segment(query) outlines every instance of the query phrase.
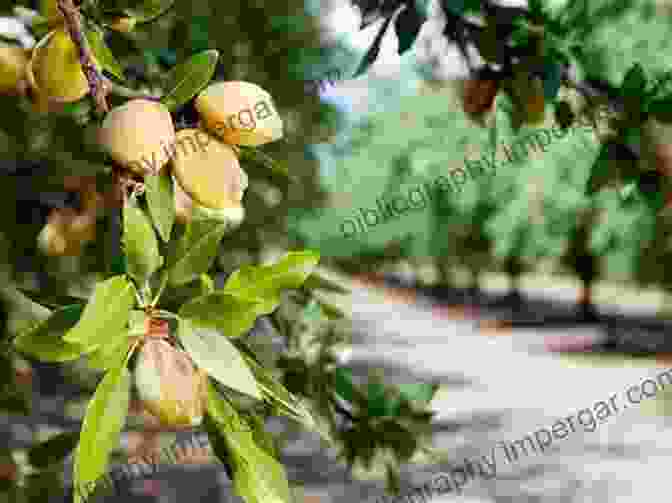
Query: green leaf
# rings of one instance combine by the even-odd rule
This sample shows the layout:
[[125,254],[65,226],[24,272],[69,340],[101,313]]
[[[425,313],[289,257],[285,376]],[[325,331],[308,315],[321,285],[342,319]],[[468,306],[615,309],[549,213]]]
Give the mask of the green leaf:
[[31,411],[31,403],[25,393],[13,393],[12,394],[0,397],[0,411],[5,411],[12,414],[30,415]]
[[125,255],[122,250],[120,253],[116,254],[112,259],[110,266],[110,272],[114,275],[122,275],[127,273],[127,260]]
[[352,402],[354,401],[354,386],[352,378],[352,372],[349,368],[340,367],[335,370],[335,392],[347,401]]
[[17,288],[20,293],[27,297],[32,301],[52,309],[56,309],[75,304],[86,304],[86,298],[62,295],[52,295],[27,289]]
[[138,2],[133,2],[137,4],[123,9],[124,13],[130,17],[136,18],[139,23],[144,23],[156,18],[161,15],[173,6],[175,0],[141,0]]
[[298,178],[290,172],[286,165],[272,158],[256,147],[240,146],[240,152],[239,159],[242,163],[247,162],[262,166],[270,171],[274,178],[281,180],[288,180],[294,183],[298,182]]
[[346,294],[351,293],[351,290],[333,281],[314,271],[306,280],[302,287],[310,290],[317,289],[329,291],[342,294]]
[[545,102],[550,102],[554,101],[561,87],[561,67],[556,60],[545,61],[544,68],[543,85]]
[[400,55],[410,49],[417,37],[423,24],[427,18],[418,11],[415,0],[408,3],[405,9],[396,17],[394,25],[396,34],[398,39],[398,54]]
[[112,52],[105,42],[103,32],[96,28],[87,28],[85,31],[85,35],[95,60],[101,66],[103,70],[106,70],[119,79],[123,81],[125,80],[123,68],[117,60]]
[[45,441],[31,447],[27,454],[29,463],[36,468],[45,468],[55,463],[59,462],[69,455],[72,450],[76,448],[80,434],[79,430],[74,432],[65,432],[57,434]]
[[161,102],[168,107],[169,111],[174,111],[180,106],[189,101],[209,83],[214,74],[219,56],[218,51],[213,49],[196,54],[184,62],[173,68],[166,76],[166,88],[170,90],[161,98]]
[[647,108],[648,112],[661,122],[666,123],[672,123],[672,97],[670,97],[665,99],[655,100],[649,103]]
[[233,459],[234,481],[235,492],[248,503],[288,503],[292,501],[288,481],[281,464],[263,450],[254,442],[254,438],[249,426],[243,421],[230,404],[219,396],[213,386],[209,383],[208,392],[208,412],[226,440],[227,445]]
[[461,16],[465,14],[465,12],[472,11],[479,11],[481,8],[481,0],[441,0],[441,4],[445,12],[449,12],[456,15]]
[[368,68],[375,62],[380,52],[383,38],[392,20],[392,17],[388,17],[383,24],[376,36],[371,47],[367,51],[352,78],[358,77],[365,73]]
[[214,293],[215,289],[214,285],[214,281],[212,279],[207,273],[200,274],[200,279],[202,291],[206,294]]
[[123,213],[123,242],[124,252],[127,258],[128,274],[136,280],[142,286],[162,264],[162,258],[159,252],[157,238],[151,223],[146,214],[138,206],[124,206]]
[[124,358],[131,346],[132,340],[128,338],[129,332],[125,331],[123,335],[115,338],[109,343],[103,345],[89,355],[88,356],[87,364],[91,367],[102,371],[106,371],[115,365]]
[[282,290],[300,288],[316,267],[319,261],[319,253],[311,251],[289,252],[277,264],[260,266],[245,266],[234,272],[228,279],[224,287],[224,291],[233,292],[244,297],[264,299],[264,303],[260,310],[260,314],[269,314],[275,310],[280,302],[280,294]]
[[397,386],[402,397],[409,401],[414,402],[423,407],[429,405],[439,387],[437,384],[431,383],[408,383],[406,384],[401,384]]
[[96,285],[93,295],[87,304],[79,322],[62,338],[68,343],[79,343],[89,349],[95,349],[103,343],[107,343],[115,337],[120,336],[128,321],[130,312],[135,302],[135,287],[123,276],[115,276]]
[[14,346],[22,353],[46,362],[62,362],[76,360],[85,352],[85,348],[78,344],[67,342],[62,339],[66,332],[74,327],[79,320],[84,308],[80,305],[72,305],[59,309],[52,313],[50,317],[38,324],[33,328],[22,333],[14,341]]
[[624,77],[620,90],[622,97],[639,97],[644,94],[647,83],[647,79],[642,66],[640,63],[635,63],[628,71]]
[[396,416],[398,413],[400,405],[400,400],[388,399],[385,387],[382,383],[370,382],[367,389],[368,403],[368,416],[373,417]]
[[248,413],[243,416],[246,423],[250,426],[252,433],[254,442],[266,452],[270,456],[275,457],[278,455],[273,435],[266,430],[264,418],[258,414],[252,413]]
[[343,319],[347,318],[346,313],[336,306],[324,300],[317,298],[316,301],[320,306],[325,316],[330,320]]
[[175,252],[169,262],[169,282],[173,285],[180,285],[196,279],[199,275],[207,272],[216,256],[219,244],[227,229],[227,224],[210,220],[192,220],[189,224],[186,231],[177,243]]
[[259,315],[259,309],[262,304],[262,300],[244,298],[228,292],[216,292],[211,294],[193,299],[182,306],[178,313],[181,318],[189,319],[195,325],[206,328],[213,328],[218,330],[228,337],[237,337],[249,331],[254,325],[256,319]]
[[590,176],[587,183],[586,192],[589,196],[598,192],[614,180],[618,178],[619,172],[616,168],[615,163],[618,160],[621,147],[614,143],[604,143],[601,148],[598,156],[592,166]]
[[321,428],[310,410],[303,401],[291,393],[275,378],[249,355],[244,355],[245,360],[252,372],[263,395],[265,401],[279,408],[280,412],[284,415],[291,418],[308,429],[319,432],[321,436],[329,442],[333,443],[333,439],[325,429]]
[[190,355],[199,368],[203,369],[212,377],[227,387],[261,400],[263,398],[252,373],[236,347],[226,338],[221,336],[216,333],[194,327],[188,320],[180,319],[178,335],[185,349]]
[[161,238],[165,242],[169,242],[172,229],[175,219],[175,205],[173,183],[169,174],[161,174],[154,176],[147,176],[145,179],[145,193],[150,214],[153,222]]
[[97,481],[99,477],[105,473],[110,454],[116,446],[128,412],[130,393],[131,376],[126,366],[125,358],[120,365],[106,374],[97,388],[87,408],[82,427],[74,462],[74,503],[85,503],[86,495],[90,493],[89,484]]

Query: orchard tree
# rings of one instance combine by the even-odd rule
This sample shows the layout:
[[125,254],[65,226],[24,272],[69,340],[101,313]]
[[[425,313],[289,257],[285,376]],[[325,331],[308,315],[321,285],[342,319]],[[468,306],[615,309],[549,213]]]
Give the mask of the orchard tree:
[[[504,96],[511,104],[507,111],[514,133],[510,140],[517,141],[553,119],[564,129],[591,124],[603,130],[595,140],[599,148],[588,153],[580,143],[563,141],[543,154],[544,160],[522,163],[511,179],[520,181],[501,210],[505,212],[489,223],[492,238],[497,242],[497,252],[513,275],[523,270],[517,255],[530,265],[541,256],[563,256],[561,243],[565,241],[564,260],[584,281],[581,303],[585,315],[591,316],[591,285],[601,272],[599,254],[611,252],[618,241],[628,250],[632,247],[598,222],[607,218],[596,193],[616,187],[646,202],[651,213],[661,212],[670,202],[669,178],[672,161],[669,145],[672,98],[672,73],[664,54],[670,54],[670,22],[656,3],[644,1],[616,2],[607,0],[594,2],[531,0],[526,8],[504,6],[490,0],[463,1],[439,0],[439,6],[445,22],[442,37],[459,48],[469,72],[456,86],[465,115],[472,119],[475,127],[494,127],[494,103]],[[363,72],[378,58],[382,36],[392,24],[399,41],[399,54],[409,51],[427,18],[427,3],[410,0],[352,0],[363,14],[362,28],[382,19],[378,34],[358,69]],[[522,188],[535,177],[541,198],[527,199]],[[602,226],[597,237],[593,237],[593,226]],[[532,203],[534,199],[542,205],[537,211]],[[432,64],[438,67],[439,59],[433,58]],[[447,222],[444,233],[452,232]],[[554,182],[547,183],[546,172]],[[497,190],[506,191],[509,183]],[[639,220],[632,215],[627,221]],[[579,153],[569,151],[578,147]],[[431,75],[440,73],[426,70]]]

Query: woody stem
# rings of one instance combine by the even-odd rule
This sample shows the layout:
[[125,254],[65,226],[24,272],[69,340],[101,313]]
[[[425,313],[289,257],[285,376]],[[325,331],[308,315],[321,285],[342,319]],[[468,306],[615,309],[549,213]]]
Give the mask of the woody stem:
[[106,99],[107,90],[105,85],[104,78],[102,74],[95,65],[93,56],[87,40],[85,36],[82,18],[78,9],[74,4],[74,0],[58,0],[57,4],[58,8],[63,15],[67,29],[72,40],[78,49],[80,62],[83,72],[87,79],[91,96],[93,97],[97,112],[102,116],[109,111]]

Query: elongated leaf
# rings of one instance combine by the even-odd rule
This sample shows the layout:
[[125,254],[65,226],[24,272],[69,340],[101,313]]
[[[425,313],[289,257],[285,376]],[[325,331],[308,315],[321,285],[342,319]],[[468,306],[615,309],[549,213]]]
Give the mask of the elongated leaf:
[[330,320],[343,319],[347,318],[346,313],[336,306],[324,300],[318,298],[316,300],[320,306],[325,316]]
[[624,77],[621,87],[621,93],[623,97],[643,96],[647,82],[647,78],[641,63],[635,63],[628,71]]
[[561,86],[562,69],[558,62],[554,60],[546,62],[544,66],[543,86],[544,92],[544,97],[545,101],[550,102],[554,101],[558,93]]
[[219,244],[227,229],[227,224],[210,220],[193,220],[189,225],[186,232],[178,241],[175,252],[169,262],[169,283],[173,285],[180,285],[196,279],[199,275],[207,272],[216,256]]
[[672,96],[667,98],[658,100],[655,100],[648,104],[648,111],[657,119],[664,123],[672,123]]
[[127,258],[128,274],[142,285],[146,282],[155,271],[161,266],[162,258],[159,252],[157,238],[149,218],[140,208],[133,206],[126,206],[123,210],[123,240],[124,252]]
[[91,484],[104,474],[108,463],[110,453],[116,446],[128,412],[130,392],[131,376],[128,370],[124,359],[119,365],[104,376],[88,406],[83,423],[74,463],[74,503],[82,503],[86,501],[86,497],[91,491]]
[[81,317],[78,323],[62,338],[68,343],[79,343],[87,349],[95,349],[103,343],[108,343],[114,338],[120,336],[129,319],[129,314],[135,301],[135,288],[124,276],[116,276],[98,284]]
[[285,164],[272,158],[259,149],[254,147],[240,146],[240,155],[239,160],[243,163],[251,163],[253,165],[261,166],[269,171],[276,182],[288,181],[295,183],[299,181],[298,177],[291,173]]
[[227,387],[261,400],[263,398],[252,373],[238,350],[228,339],[213,332],[194,327],[188,320],[180,319],[178,332],[180,340],[196,364],[203,369],[212,377]]
[[213,49],[196,54],[187,60],[173,68],[166,77],[167,83],[166,87],[169,91],[161,98],[161,102],[168,107],[169,110],[173,111],[190,100],[208,84],[212,78],[214,74],[219,56],[218,51]]
[[126,14],[131,17],[136,18],[138,22],[143,23],[150,21],[161,15],[173,6],[175,0],[143,0],[138,2],[134,2],[134,7],[127,7],[123,9]]
[[409,383],[397,385],[402,397],[409,401],[414,402],[423,407],[429,405],[439,387],[437,384],[429,383]]
[[270,314],[279,305],[282,290],[300,288],[316,267],[319,261],[319,254],[312,251],[304,251],[302,252],[288,252],[278,263],[268,266],[245,266],[234,272],[228,279],[223,291],[233,292],[244,297],[264,299],[264,303],[259,314]]
[[32,301],[52,309],[56,309],[75,304],[85,304],[87,300],[86,298],[62,295],[51,295],[27,289],[17,288],[20,293],[27,297]]
[[95,59],[102,69],[106,70],[119,79],[123,81],[125,80],[123,68],[117,60],[112,52],[105,42],[103,32],[95,28],[90,28],[85,31],[85,36]]
[[335,387],[336,393],[349,402],[353,402],[354,398],[354,386],[352,378],[352,371],[349,369],[340,367],[335,370]]
[[411,48],[419,33],[422,26],[425,21],[425,17],[418,11],[415,0],[407,4],[406,8],[396,17],[394,25],[396,34],[398,39],[398,55],[402,54]]
[[25,393],[15,392],[8,395],[0,396],[0,411],[5,411],[9,413],[23,415],[30,415],[31,411],[31,403],[28,396]]
[[38,468],[44,468],[62,460],[70,454],[76,447],[79,439],[80,434],[79,430],[74,432],[65,432],[57,434],[47,440],[32,447],[28,452],[28,459],[31,465]]
[[328,430],[324,427],[305,402],[291,393],[275,378],[249,355],[244,354],[244,358],[251,370],[263,395],[265,401],[277,407],[282,414],[294,420],[308,429],[318,432],[324,440],[333,445],[334,441]]
[[310,290],[319,289],[333,292],[343,294],[351,293],[351,290],[333,281],[314,271],[306,280],[303,285],[303,287]]
[[380,52],[383,38],[392,20],[392,17],[388,17],[375,38],[372,45],[367,52],[352,78],[358,77],[365,73],[368,68],[375,62]]
[[175,205],[173,183],[169,174],[161,174],[156,176],[147,176],[145,179],[145,190],[149,211],[153,222],[161,238],[165,242],[169,242],[172,229],[175,219]]
[[253,327],[262,303],[261,299],[249,299],[225,292],[218,292],[193,299],[181,307],[178,314],[182,318],[188,319],[196,326],[220,330],[226,337],[237,337],[244,334]]
[[129,337],[129,332],[125,331],[122,335],[113,339],[109,344],[105,344],[89,355],[87,362],[90,367],[103,371],[108,370],[116,364],[126,355],[133,341]]
[[233,459],[234,481],[235,492],[248,503],[288,503],[292,501],[288,482],[282,465],[274,459],[256,444],[250,428],[229,403],[220,397],[213,386],[209,383],[208,392],[208,413],[226,441],[229,453]]
[[15,348],[20,352],[46,362],[61,362],[75,360],[83,354],[85,348],[78,344],[64,341],[63,336],[77,324],[84,309],[82,305],[72,305],[57,310],[48,318],[33,328],[22,333],[14,341]]

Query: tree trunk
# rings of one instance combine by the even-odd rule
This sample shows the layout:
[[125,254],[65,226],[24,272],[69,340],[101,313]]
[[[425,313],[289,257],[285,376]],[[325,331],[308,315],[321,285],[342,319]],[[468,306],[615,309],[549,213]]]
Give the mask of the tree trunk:
[[523,270],[523,265],[518,256],[510,256],[506,258],[505,266],[505,270],[509,278],[509,282],[510,288],[508,293],[505,298],[506,302],[510,304],[517,310],[521,308],[523,299],[520,290],[520,280]]
[[593,286],[594,282],[597,277],[597,258],[588,252],[577,257],[577,273],[582,283],[579,294],[578,305],[579,311],[578,315],[580,321],[589,323],[597,321],[599,318],[598,313],[593,304]]
[[481,291],[480,286],[480,268],[473,266],[469,268],[471,277],[470,280],[470,285],[468,288],[468,295],[471,301],[474,302],[476,301]]

